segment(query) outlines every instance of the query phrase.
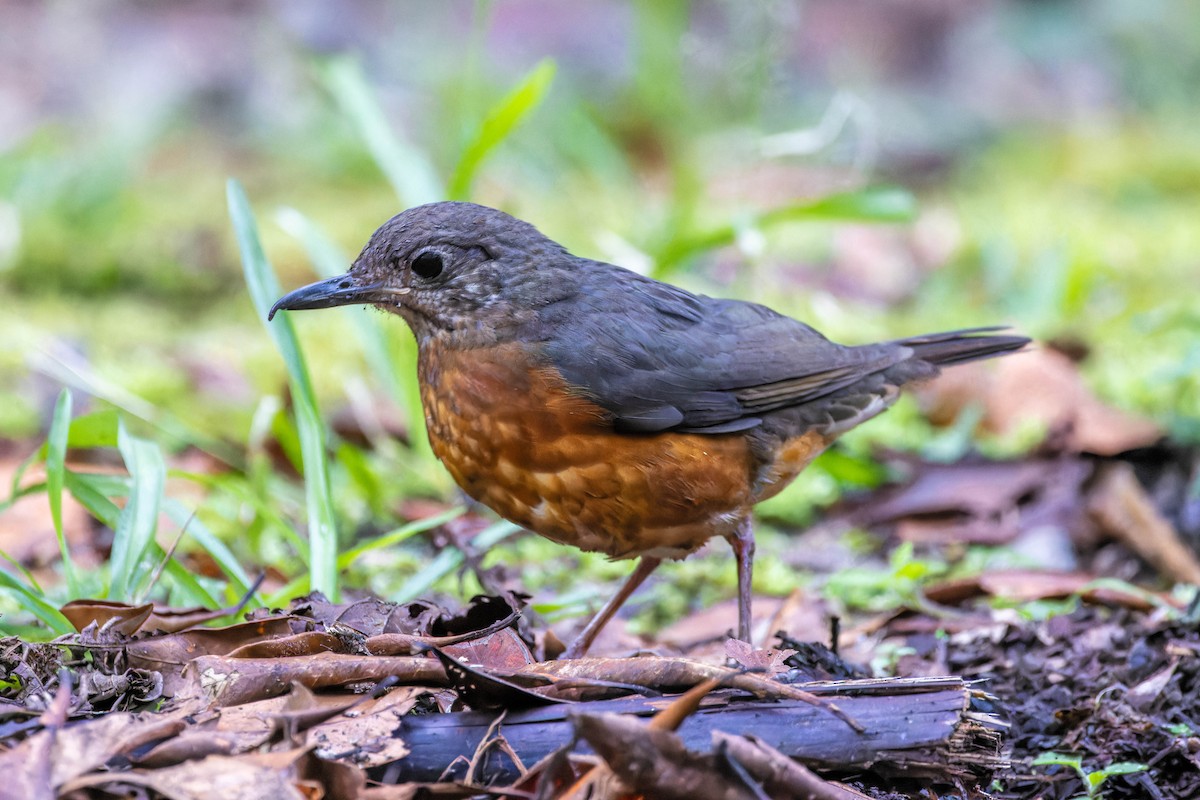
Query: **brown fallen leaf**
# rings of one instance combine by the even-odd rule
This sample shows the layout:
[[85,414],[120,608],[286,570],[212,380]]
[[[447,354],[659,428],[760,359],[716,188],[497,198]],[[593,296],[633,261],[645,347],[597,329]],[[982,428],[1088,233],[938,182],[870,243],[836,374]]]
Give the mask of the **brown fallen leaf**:
[[728,639],[725,645],[726,655],[742,666],[750,670],[763,672],[766,677],[772,678],[789,671],[790,667],[783,663],[786,659],[795,654],[797,650],[769,648],[757,649],[748,643],[733,639]]
[[367,700],[309,729],[306,735],[306,741],[321,759],[343,762],[366,768],[391,763],[408,755],[409,751],[402,734],[403,717],[409,713],[425,689],[419,687],[397,687],[381,697]]
[[212,609],[197,607],[179,609],[157,606],[152,603],[135,606],[115,601],[86,599],[70,601],[60,608],[60,612],[81,632],[92,624],[103,630],[114,630],[126,636],[131,636],[137,633],[169,633],[181,631],[237,613],[240,606],[233,606],[221,609]]
[[[677,730],[687,717],[694,713],[707,695],[723,682],[719,679],[709,679],[699,684],[673,700],[646,723],[638,726],[652,733],[656,731],[669,732]],[[564,800],[615,797],[625,792],[625,784],[608,762],[597,765],[579,779],[563,794]],[[581,718],[589,715],[584,714],[572,719],[578,734]],[[596,715],[605,717],[610,715]]]
[[76,778],[63,785],[61,792],[66,793],[85,788],[105,786],[137,786],[149,788],[173,800],[210,800],[215,797],[224,800],[310,800],[314,795],[300,787],[295,765],[308,749],[303,748],[289,752],[227,756],[211,756],[156,770],[133,770],[117,773],[95,773]]
[[[694,687],[674,700],[642,726],[651,733],[658,731],[670,732],[678,730],[686,718],[693,714],[707,695],[723,682],[718,679],[709,679]],[[565,798],[602,798],[620,794],[625,784],[608,763],[602,763],[578,780],[565,794]],[[578,733],[579,719],[573,719]]]
[[146,768],[160,768],[213,755],[235,755],[256,750],[272,742],[284,741],[291,742],[321,725],[374,700],[368,696],[340,695],[315,695],[303,687],[293,684],[290,694],[219,709],[207,709],[192,712],[189,717],[191,724],[186,729],[137,756],[133,761],[135,766]]
[[1151,675],[1129,689],[1124,698],[1127,703],[1135,709],[1143,712],[1151,709],[1152,705],[1162,697],[1162,693],[1168,686],[1174,677],[1180,660],[1176,657],[1171,659],[1166,666]]
[[716,768],[711,759],[689,753],[678,736],[674,732],[654,729],[636,719],[616,714],[572,714],[576,734],[593,748],[618,779],[617,783],[589,796],[596,798],[615,798],[624,790],[664,800],[756,800],[755,794],[748,788],[731,781]]
[[217,755],[229,756],[252,751],[266,743],[272,736],[273,728],[269,720],[259,720],[258,730],[220,730],[207,723],[194,724],[181,731],[178,735],[165,740],[131,762],[138,767],[156,769]]
[[535,662],[532,652],[516,631],[509,627],[478,638],[474,637],[456,644],[451,644],[442,648],[447,655],[467,663],[476,664],[488,669],[517,669]]
[[456,636],[467,639],[479,631],[490,630],[500,622],[515,619],[520,614],[520,603],[516,598],[492,596],[476,596],[463,610],[451,611],[426,600],[415,600],[401,605],[376,598],[368,598],[347,604],[331,604],[321,593],[313,593],[290,602],[288,613],[311,621],[329,629],[342,625],[357,631],[368,638],[384,634],[402,634],[439,637]]
[[517,683],[498,676],[495,672],[466,662],[461,662],[445,651],[434,649],[433,653],[444,668],[447,679],[461,700],[474,709],[496,709],[513,710],[569,702],[550,693],[541,693],[527,689]]
[[946,605],[958,604],[972,598],[985,595],[1016,603],[1063,598],[1078,594],[1083,600],[1099,605],[1117,606],[1147,612],[1159,604],[1178,606],[1178,601],[1167,595],[1141,590],[1131,586],[1125,588],[1118,582],[1102,580],[1088,573],[1014,569],[991,571],[972,577],[947,581],[926,587],[923,592],[926,597],[936,603]]
[[196,628],[175,633],[133,639],[123,645],[131,667],[159,671],[163,677],[163,693],[173,697],[187,684],[182,671],[194,659],[200,656],[220,656],[230,653],[247,643],[286,636],[292,634],[293,618],[286,616],[270,616],[221,628]]
[[190,683],[179,694],[192,702],[209,703],[218,706],[230,706],[284,694],[294,681],[312,690],[358,682],[376,682],[393,676],[401,683],[444,687],[447,681],[444,669],[436,660],[423,657],[380,657],[320,653],[315,655],[290,658],[246,658],[242,659],[208,655],[194,658],[184,670],[183,678]]
[[1149,420],[1115,408],[1098,399],[1083,380],[1075,363],[1062,353],[1049,349],[1034,349],[987,365],[971,364],[948,370],[918,391],[918,397],[927,415],[936,423],[950,422],[969,404],[985,409],[982,424],[985,429],[1002,434],[1008,433],[1031,421],[1042,425],[1066,451],[1110,455],[1153,444],[1163,435],[1158,426]]
[[329,633],[321,631],[307,631],[288,636],[248,642],[225,654],[231,658],[282,658],[302,656],[325,652],[336,652],[341,653],[346,651],[345,641]]
[[1200,561],[1192,549],[1186,545],[1169,521],[1161,514],[1148,494],[1138,481],[1131,466],[1124,462],[1113,462],[1103,466],[1093,488],[1088,497],[1087,512],[1102,531],[1123,543],[1153,566],[1163,575],[1176,582],[1200,584]]
[[896,534],[905,540],[936,543],[965,542],[984,544],[1002,544],[1013,540],[1027,527],[1054,524],[1064,528],[1077,514],[1077,497],[1092,468],[1087,464],[1074,458],[1054,458],[1005,461],[960,462],[952,464],[915,463],[911,468],[917,473],[909,483],[876,494],[850,511],[847,518],[855,524],[866,527],[884,524],[896,524]]
[[849,787],[825,780],[800,763],[789,758],[776,749],[752,736],[736,736],[720,731],[712,731],[714,750],[737,762],[755,779],[762,783],[764,792],[770,797],[779,800],[869,800],[868,796]]
[[54,796],[52,776],[53,772],[52,759],[58,744],[57,739],[59,731],[66,723],[72,700],[72,690],[68,672],[63,669],[58,689],[53,699],[39,719],[43,727],[38,744],[31,748],[32,752],[27,762],[24,775],[28,790],[27,796],[36,800],[53,800]]
[[[723,652],[725,642],[737,627],[737,600],[730,599],[696,611],[656,632],[655,643],[679,649],[692,657],[704,660],[719,660]],[[826,610],[823,598],[809,595],[804,602],[792,603],[784,610],[776,597],[754,596],[752,627],[753,642],[766,642],[781,628],[795,632],[824,630]]]
[[150,603],[134,606],[114,601],[98,600],[74,600],[62,606],[60,611],[80,633],[90,626],[95,626],[102,631],[110,631],[128,637],[136,633],[151,616],[154,610],[154,604]]
[[281,708],[267,717],[279,732],[283,740],[293,742],[304,732],[317,725],[360,705],[367,697],[342,694],[318,696],[302,684],[293,682]]
[[470,662],[490,667],[515,668],[534,661],[530,650],[512,627],[520,616],[520,612],[515,610],[485,627],[457,634],[439,636],[395,633],[386,633],[368,637],[364,643],[366,651],[374,655],[416,655],[427,651],[431,648],[441,648],[457,658],[465,658]]
[[[138,748],[156,740],[176,735],[185,727],[182,713],[140,714],[110,712],[103,716],[73,724],[58,730],[39,731],[0,755],[0,770],[5,776],[6,797],[36,797],[45,785],[57,788],[82,775],[99,768],[116,756],[126,757]],[[46,761],[36,755],[50,743],[49,751],[49,784],[44,773]]]

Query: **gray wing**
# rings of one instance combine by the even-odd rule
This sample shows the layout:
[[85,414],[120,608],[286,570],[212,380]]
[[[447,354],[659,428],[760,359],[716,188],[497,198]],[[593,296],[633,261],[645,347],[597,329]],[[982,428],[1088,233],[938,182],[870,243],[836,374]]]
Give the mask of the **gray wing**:
[[715,433],[749,429],[761,424],[761,415],[779,409],[814,403],[911,358],[913,350],[895,342],[851,348],[830,341],[811,327],[757,304],[692,295],[682,289],[624,272],[619,277],[608,271],[602,291],[588,292],[588,281],[567,309],[543,308],[544,329],[554,333],[544,338],[545,352],[565,379],[611,413],[618,428],[641,433],[671,429]]

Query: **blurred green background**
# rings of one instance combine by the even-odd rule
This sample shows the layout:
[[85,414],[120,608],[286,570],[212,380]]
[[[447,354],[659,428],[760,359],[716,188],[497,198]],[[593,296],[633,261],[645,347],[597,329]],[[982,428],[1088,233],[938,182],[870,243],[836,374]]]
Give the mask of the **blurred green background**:
[[[282,360],[250,301],[226,204],[226,178],[239,180],[257,217],[264,249],[286,288],[314,279],[315,263],[346,264],[378,224],[408,205],[453,196],[500,207],[531,222],[578,254],[609,260],[703,291],[763,301],[849,343],[977,324],[1008,323],[1035,337],[1085,344],[1084,378],[1109,403],[1155,418],[1178,440],[1200,442],[1200,6],[1187,0],[913,0],[551,2],[148,2],[103,0],[91,3],[7,2],[0,31],[0,448],[15,465],[46,438],[61,388],[72,387],[74,415],[118,407],[129,434],[159,449],[171,471],[156,509],[179,503],[171,522],[148,523],[161,543],[189,526],[176,557],[186,566],[161,580],[173,601],[226,600],[245,587],[228,564],[277,574],[277,593],[306,589],[303,470]],[[324,418],[335,422],[328,444],[332,513],[342,551],[455,502],[451,485],[412,432],[411,339],[401,323],[360,309],[294,318]],[[878,442],[914,448],[934,435],[911,402],[862,430],[801,482],[773,513],[794,525],[850,487],[878,482],[868,451]],[[418,538],[348,560],[348,584],[403,598],[430,585],[468,593],[476,578],[456,578],[462,552],[427,571],[437,548]],[[545,610],[581,611],[595,588],[577,586],[577,553],[526,537],[489,552],[486,564],[541,564],[531,578]],[[728,596],[733,570],[702,559],[679,568],[679,584]],[[61,602],[55,564],[24,564],[41,570],[19,579]],[[75,593],[111,593],[114,581],[101,569],[76,577]],[[599,582],[628,569],[586,556],[587,574]],[[129,448],[90,458],[113,473],[130,463]],[[121,508],[137,477],[98,487]],[[763,589],[782,590],[791,578],[760,567]],[[191,551],[212,555],[222,568],[204,571]],[[102,553],[108,542],[102,529],[87,540]],[[760,552],[789,545],[767,533]],[[140,549],[130,559],[153,565],[155,554]],[[202,576],[190,589],[178,576],[187,570]]]

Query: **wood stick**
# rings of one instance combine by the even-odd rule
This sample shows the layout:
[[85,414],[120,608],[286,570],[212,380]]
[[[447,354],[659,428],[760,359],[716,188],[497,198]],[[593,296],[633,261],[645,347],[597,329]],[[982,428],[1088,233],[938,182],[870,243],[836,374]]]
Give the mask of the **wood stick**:
[[[871,769],[879,774],[977,779],[1004,765],[999,745],[1005,724],[993,716],[972,711],[972,697],[983,697],[957,677],[926,679],[890,679],[808,683],[803,689],[832,700],[865,728],[862,733],[832,721],[826,710],[798,700],[758,701],[726,692],[709,696],[697,712],[684,721],[678,732],[686,748],[708,753],[714,730],[734,735],[750,734],[789,757],[826,772],[843,773]],[[464,712],[447,714],[405,717],[398,734],[410,749],[409,755],[391,766],[393,781],[433,781],[457,757],[469,759],[496,717],[492,712]],[[508,713],[499,732],[525,763],[532,763],[574,740],[574,733],[568,714],[616,713],[648,718],[669,704],[671,699],[624,698],[613,700],[558,705]],[[486,783],[515,780],[519,773],[510,760],[495,753],[477,771],[476,779]]]

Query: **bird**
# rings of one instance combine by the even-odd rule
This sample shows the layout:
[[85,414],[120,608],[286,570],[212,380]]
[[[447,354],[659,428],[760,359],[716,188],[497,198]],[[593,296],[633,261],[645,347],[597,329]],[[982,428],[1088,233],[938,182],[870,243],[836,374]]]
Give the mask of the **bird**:
[[561,657],[584,656],[602,628],[663,559],[682,559],[716,536],[730,542],[737,566],[738,639],[751,641],[752,506],[777,494],[838,437],[889,408],[905,385],[932,379],[943,367],[1019,351],[1031,340],[995,325],[851,346],[835,343],[810,326],[757,303],[701,295],[611,264],[576,256],[526,222],[481,204],[445,201],[412,207],[377,228],[347,273],[302,287],[279,298],[269,313],[365,304],[402,317],[416,338],[421,402],[432,450],[466,494],[508,520],[546,538],[617,559],[639,559],[629,578],[586,624]]

